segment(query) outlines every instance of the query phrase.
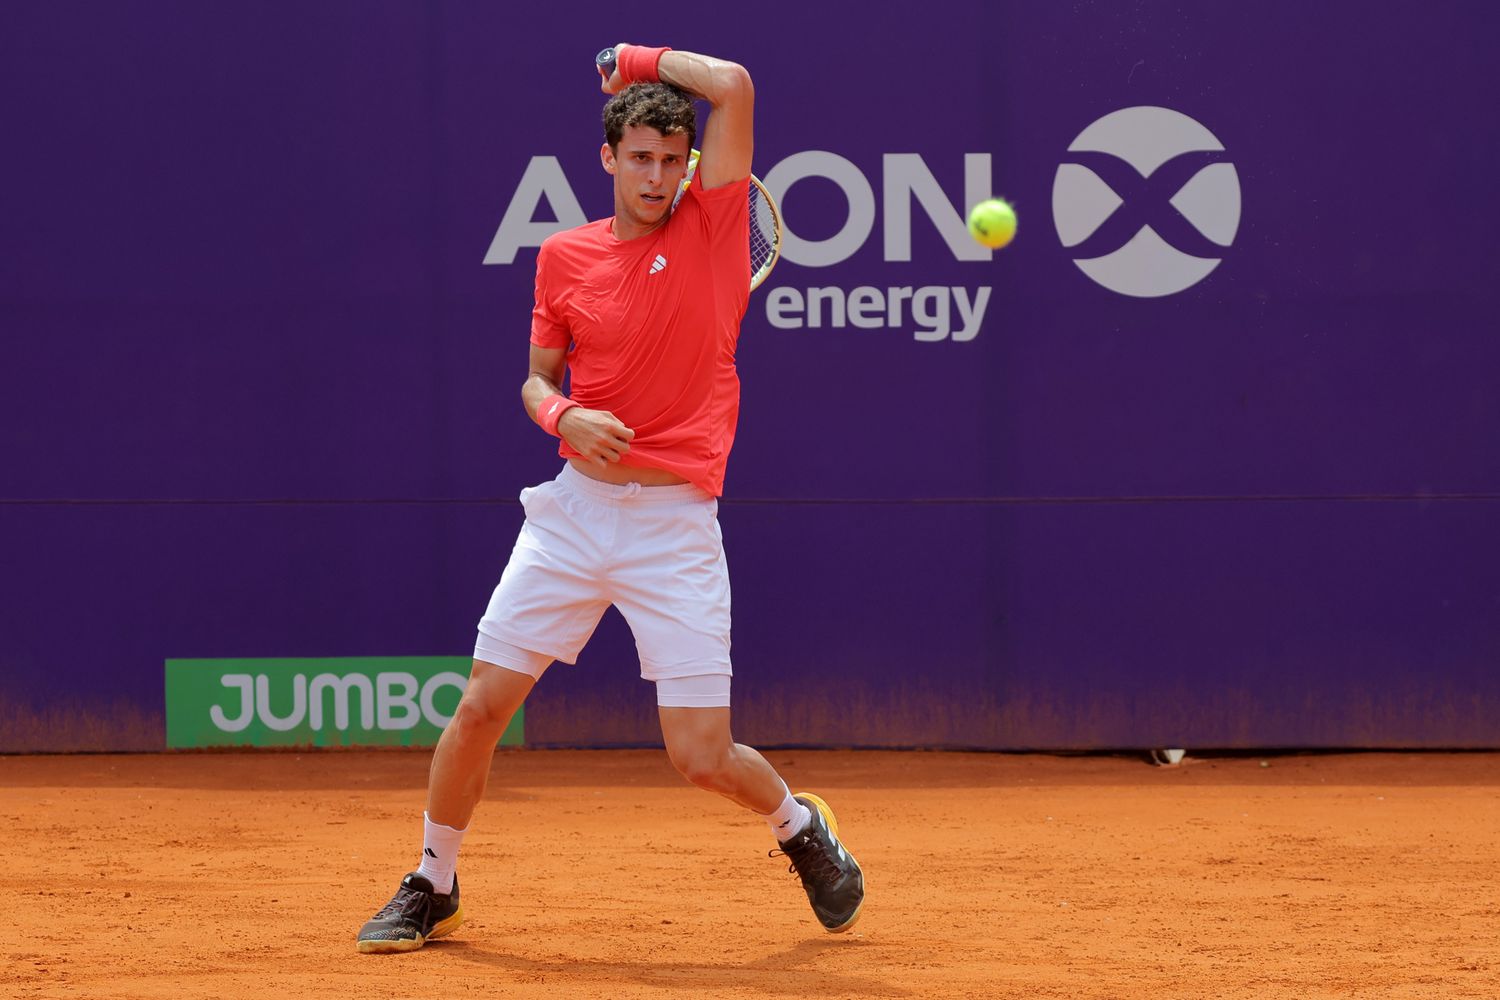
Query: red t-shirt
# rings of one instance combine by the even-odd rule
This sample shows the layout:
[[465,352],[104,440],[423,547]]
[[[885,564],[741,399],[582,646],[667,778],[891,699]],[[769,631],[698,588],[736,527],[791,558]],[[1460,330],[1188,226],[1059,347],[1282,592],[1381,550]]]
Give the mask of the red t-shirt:
[[[668,469],[716,496],[722,494],[725,469],[735,433],[740,403],[734,351],[749,297],[748,178],[705,191],[696,183],[689,187],[665,225],[637,239],[622,242],[613,235],[609,218],[547,237],[538,254],[531,342],[543,348],[567,348],[571,398],[586,408],[608,410],[637,433],[620,464]],[[581,456],[563,440],[558,453],[565,458]]]

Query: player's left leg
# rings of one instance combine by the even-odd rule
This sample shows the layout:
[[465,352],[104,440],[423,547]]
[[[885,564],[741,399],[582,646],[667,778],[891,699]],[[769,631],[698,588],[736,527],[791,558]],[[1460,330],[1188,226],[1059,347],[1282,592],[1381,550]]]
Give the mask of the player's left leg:
[[[726,707],[658,707],[666,749],[673,765],[686,779],[699,787],[716,792],[761,815],[770,815],[781,807],[787,795],[787,786],[772,766],[753,748],[733,742],[730,736],[730,708]],[[722,676],[727,691],[729,677]]]
[[620,523],[608,581],[611,597],[635,634],[643,678],[656,682],[664,742],[675,767],[696,785],[716,792],[765,817],[801,880],[818,919],[830,932],[848,929],[858,917],[864,894],[863,874],[854,858],[839,840],[837,823],[824,801],[810,794],[792,795],[783,780],[759,752],[733,741],[730,730],[731,642],[731,594],[717,511],[717,501],[691,485],[627,490],[615,501]]
[[809,793],[792,794],[779,774],[757,750],[731,740],[729,705],[706,707],[673,706],[672,701],[705,701],[716,680],[722,680],[723,701],[728,701],[729,676],[712,675],[658,681],[659,713],[665,745],[673,765],[694,785],[720,794],[764,817],[802,882],[816,916],[827,930],[840,933],[855,925],[865,898],[862,868],[837,836],[837,821],[824,800]]

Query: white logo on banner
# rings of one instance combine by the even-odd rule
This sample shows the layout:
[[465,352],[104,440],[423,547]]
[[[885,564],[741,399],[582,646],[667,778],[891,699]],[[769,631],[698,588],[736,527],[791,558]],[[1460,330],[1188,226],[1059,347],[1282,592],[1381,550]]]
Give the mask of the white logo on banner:
[[[835,233],[819,239],[798,232],[795,219],[783,216],[783,261],[814,270],[844,263],[873,239],[878,239],[885,263],[907,263],[913,261],[913,229],[927,224],[940,237],[945,251],[958,262],[989,262],[994,252],[972,240],[966,229],[967,206],[991,197],[991,153],[962,153],[963,195],[957,202],[941,187],[926,160],[916,153],[887,153],[882,156],[878,199],[875,185],[859,166],[839,154],[824,150],[806,150],[789,156],[768,168],[763,181],[779,204],[794,185],[814,178],[833,183],[843,197],[834,200],[843,216]],[[803,288],[782,286],[767,289],[763,303],[769,325],[784,330],[817,329],[902,330],[919,342],[969,342],[979,334],[993,290],[986,286],[900,284],[883,286],[830,284]],[[539,246],[547,236],[587,221],[557,157],[532,156],[483,258],[486,265],[512,265],[521,249]],[[545,200],[556,220],[537,219]],[[656,274],[667,262],[661,258],[650,270]],[[944,164],[949,171],[958,167],[957,161]]]
[[1063,246],[1073,250],[1075,264],[1092,280],[1117,293],[1137,297],[1161,297],[1181,292],[1202,280],[1222,262],[1219,251],[1232,245],[1241,218],[1241,188],[1234,165],[1212,156],[1225,148],[1206,127],[1182,113],[1162,107],[1140,106],[1113,111],[1086,127],[1068,148],[1075,160],[1058,166],[1053,189],[1053,218]]
[[307,723],[314,732],[326,732],[327,708],[331,706],[333,727],[342,733],[352,727],[352,705],[359,705],[358,730],[409,730],[424,720],[437,728],[445,728],[452,718],[438,710],[434,702],[435,692],[448,685],[463,692],[468,679],[457,672],[440,672],[421,684],[415,675],[402,671],[376,673],[374,680],[363,674],[320,673],[310,678],[301,672],[291,678],[292,708],[286,716],[277,716],[271,708],[271,678],[265,674],[225,674],[219,681],[225,688],[239,692],[237,714],[231,717],[221,705],[210,706],[210,719],[218,730],[232,733],[242,731],[258,720],[272,730],[284,732]]

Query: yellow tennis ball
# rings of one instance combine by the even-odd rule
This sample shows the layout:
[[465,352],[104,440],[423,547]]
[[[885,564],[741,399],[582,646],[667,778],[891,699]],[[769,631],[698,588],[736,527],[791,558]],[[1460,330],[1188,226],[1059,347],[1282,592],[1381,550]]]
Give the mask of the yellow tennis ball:
[[972,237],[981,244],[992,249],[999,249],[1010,243],[1016,233],[1017,223],[1015,212],[1007,202],[999,199],[988,199],[974,206],[968,217],[968,230]]

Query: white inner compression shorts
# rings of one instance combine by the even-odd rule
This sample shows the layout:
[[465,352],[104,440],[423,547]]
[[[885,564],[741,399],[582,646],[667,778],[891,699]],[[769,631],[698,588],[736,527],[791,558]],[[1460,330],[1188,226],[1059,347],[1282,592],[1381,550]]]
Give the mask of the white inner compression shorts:
[[610,603],[619,608],[635,636],[642,677],[658,684],[658,704],[667,707],[713,707],[729,705],[730,653],[730,586],[717,518],[717,500],[694,485],[649,487],[600,483],[566,465],[557,479],[523,491],[520,498],[527,514],[511,557],[480,624],[474,658],[539,677],[553,659],[573,664]]

